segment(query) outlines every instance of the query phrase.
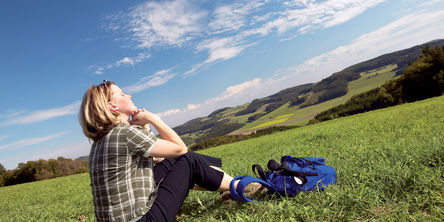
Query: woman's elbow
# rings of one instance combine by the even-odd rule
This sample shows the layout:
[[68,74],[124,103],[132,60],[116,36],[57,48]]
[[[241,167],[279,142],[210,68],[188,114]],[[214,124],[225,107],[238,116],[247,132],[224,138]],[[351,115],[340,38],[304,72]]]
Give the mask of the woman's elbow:
[[187,146],[183,145],[180,145],[178,148],[177,153],[179,155],[183,155],[187,153],[188,151],[188,150]]
[[151,156],[156,157],[161,157],[172,158],[180,156],[185,154],[189,151],[186,145],[182,143],[174,143],[166,140],[160,139],[159,139],[154,143],[154,147],[151,151]]

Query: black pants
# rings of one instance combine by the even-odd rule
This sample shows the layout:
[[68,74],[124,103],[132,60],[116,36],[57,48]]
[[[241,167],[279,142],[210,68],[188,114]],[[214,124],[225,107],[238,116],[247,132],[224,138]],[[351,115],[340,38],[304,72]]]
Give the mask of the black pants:
[[212,160],[216,159],[191,152],[188,153],[177,158],[169,158],[164,160],[156,165],[153,170],[156,183],[160,183],[158,190],[157,196],[153,204],[148,213],[143,216],[139,221],[174,221],[176,216],[180,209],[191,188],[196,184],[199,186],[208,190],[214,191],[219,188],[223,178],[224,173],[208,166],[211,165],[220,165]]

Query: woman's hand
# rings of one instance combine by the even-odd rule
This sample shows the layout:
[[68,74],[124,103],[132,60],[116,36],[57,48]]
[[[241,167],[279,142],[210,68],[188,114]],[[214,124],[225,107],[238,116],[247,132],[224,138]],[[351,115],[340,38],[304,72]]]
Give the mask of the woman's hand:
[[146,127],[148,123],[153,125],[158,132],[160,136],[153,145],[150,154],[151,157],[166,157],[164,158],[177,157],[183,155],[188,152],[188,148],[176,132],[163,122],[160,117],[143,109],[142,110],[138,110],[133,114],[132,119],[130,123]]
[[146,109],[138,109],[132,116],[131,125],[138,125],[143,126],[149,123],[152,123],[159,120],[161,118],[158,116],[157,115],[145,110]]

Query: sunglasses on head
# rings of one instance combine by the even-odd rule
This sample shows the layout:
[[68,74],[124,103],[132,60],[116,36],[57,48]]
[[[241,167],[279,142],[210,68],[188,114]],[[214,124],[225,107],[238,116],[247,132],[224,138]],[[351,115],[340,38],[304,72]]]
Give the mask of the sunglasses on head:
[[111,81],[107,80],[103,80],[102,84],[108,86],[112,83]]

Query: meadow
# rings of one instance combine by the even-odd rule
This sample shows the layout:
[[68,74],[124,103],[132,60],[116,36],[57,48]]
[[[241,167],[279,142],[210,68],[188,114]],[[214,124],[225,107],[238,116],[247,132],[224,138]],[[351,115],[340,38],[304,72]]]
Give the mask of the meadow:
[[[338,180],[337,185],[329,186],[324,192],[306,192],[290,198],[271,198],[263,202],[241,204],[233,202],[223,203],[217,193],[192,191],[186,200],[181,211],[176,218],[181,221],[444,221],[444,96],[406,104],[315,124],[257,138],[207,149],[200,152],[222,158],[224,171],[232,175],[252,175],[251,164],[258,163],[265,167],[269,159],[278,159],[284,155],[324,157],[328,165],[332,166],[337,170]],[[0,221],[77,221],[79,216],[84,216],[84,221],[94,221],[94,216],[88,173],[66,177],[0,188]]]
[[[388,65],[366,72],[360,73],[361,77],[348,83],[348,91],[346,95],[336,98],[317,104],[302,108],[299,106],[295,106],[289,107],[290,103],[285,104],[273,111],[253,122],[249,123],[232,133],[233,134],[245,133],[258,128],[275,124],[284,125],[291,125],[302,126],[307,124],[309,120],[313,118],[317,114],[328,109],[346,102],[353,96],[375,88],[382,85],[386,82],[397,77],[395,77],[395,73],[396,65]],[[292,114],[289,118],[284,121],[275,123],[277,117]],[[234,121],[247,122],[245,116],[240,116],[231,119]]]

